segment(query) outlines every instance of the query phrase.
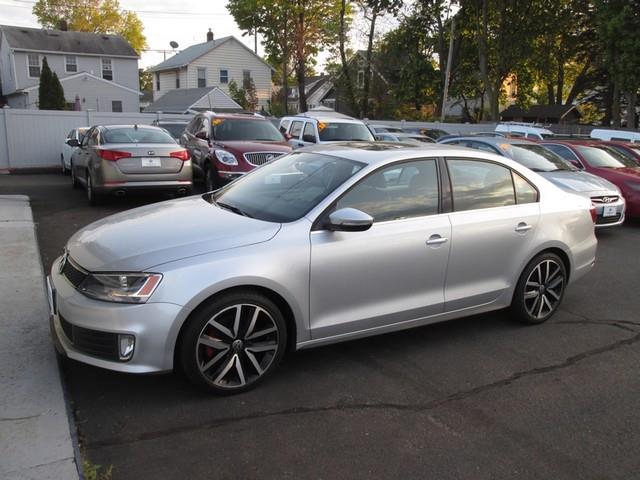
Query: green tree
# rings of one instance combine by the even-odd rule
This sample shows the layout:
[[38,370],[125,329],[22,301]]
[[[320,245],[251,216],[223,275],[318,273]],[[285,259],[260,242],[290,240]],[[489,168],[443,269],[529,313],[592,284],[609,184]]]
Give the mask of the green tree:
[[138,53],[147,47],[143,24],[134,12],[121,9],[118,0],[38,0],[34,6],[32,12],[44,28],[55,29],[65,24],[69,30],[86,32],[110,34],[118,34],[125,38]]
[[66,109],[66,102],[64,94],[64,90],[60,82],[56,73],[51,71],[45,56],[43,59],[39,83],[38,98],[39,96],[38,107],[42,110],[62,110]]
[[54,73],[53,71],[51,81],[51,109],[56,110],[66,110],[66,101],[63,88],[59,79],[55,71]]
[[153,73],[148,69],[139,69],[139,87],[140,91],[153,91]]
[[252,78],[250,78],[246,87],[244,90],[245,91],[246,105],[245,109],[252,111],[257,111],[259,103],[255,86],[255,84]]
[[248,109],[249,105],[246,92],[244,88],[239,87],[237,83],[232,79],[228,85],[229,96],[244,109]]

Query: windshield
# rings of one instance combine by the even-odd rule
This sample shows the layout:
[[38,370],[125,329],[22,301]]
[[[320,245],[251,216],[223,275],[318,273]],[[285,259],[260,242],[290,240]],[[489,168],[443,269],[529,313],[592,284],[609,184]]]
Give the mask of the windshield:
[[349,178],[365,166],[363,163],[314,153],[298,152],[282,157],[255,170],[250,174],[232,183],[213,194],[212,199],[219,206],[233,211],[239,214],[270,222],[290,222],[301,218]]
[[186,127],[186,123],[163,123],[158,126],[168,131],[171,136],[176,139],[180,138]]
[[176,144],[175,140],[166,132],[158,128],[145,128],[125,127],[115,128],[107,127],[103,132],[102,138],[104,143],[143,143],[166,144]]
[[318,122],[319,137],[321,141],[374,141],[374,138],[369,129],[364,124],[354,123],[340,123],[334,122],[328,123],[322,122]]
[[638,165],[633,157],[631,153],[620,150],[614,147],[608,146],[597,147],[601,148],[607,152],[616,159],[628,167],[638,167]]
[[625,159],[615,158],[608,152],[600,148],[584,146],[577,146],[576,148],[590,166],[597,168],[622,168],[631,166],[632,167],[637,166],[630,161]]
[[546,172],[562,170],[577,170],[574,166],[556,154],[541,145],[533,144],[502,144],[501,148],[511,153],[512,158],[519,163],[534,171],[542,172]]
[[266,120],[233,118],[214,118],[212,121],[212,131],[213,139],[220,141],[262,141],[283,142],[284,138],[277,128],[271,122]]

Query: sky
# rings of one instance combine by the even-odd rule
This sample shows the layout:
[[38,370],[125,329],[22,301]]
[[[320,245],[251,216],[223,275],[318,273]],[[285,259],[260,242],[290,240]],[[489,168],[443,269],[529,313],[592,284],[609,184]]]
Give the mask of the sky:
[[[206,41],[206,33],[210,27],[216,38],[232,35],[254,50],[254,38],[250,36],[243,36],[226,8],[226,0],[182,0],[178,3],[174,0],[120,0],[121,8],[136,12],[144,24],[144,31],[150,51],[141,53],[140,68],[144,68],[162,62],[165,54],[159,50],[168,50],[167,57],[171,55],[170,41],[176,41],[179,45],[178,51],[193,44]],[[0,0],[0,24],[14,25],[28,27],[39,27],[36,17],[30,12],[36,0]],[[263,55],[263,49],[258,41],[258,54]]]

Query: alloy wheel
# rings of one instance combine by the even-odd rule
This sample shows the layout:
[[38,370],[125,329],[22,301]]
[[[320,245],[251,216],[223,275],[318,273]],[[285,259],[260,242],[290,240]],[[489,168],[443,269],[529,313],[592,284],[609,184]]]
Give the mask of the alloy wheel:
[[243,303],[233,305],[223,309],[210,318],[201,330],[196,343],[196,360],[200,373],[207,382],[217,387],[229,390],[242,388],[258,380],[269,368],[276,357],[279,344],[278,326],[270,313],[259,305]]
[[544,259],[533,268],[526,281],[524,291],[524,305],[529,315],[538,320],[545,318],[555,311],[560,302],[565,284],[565,278],[563,268],[554,260],[548,259]]

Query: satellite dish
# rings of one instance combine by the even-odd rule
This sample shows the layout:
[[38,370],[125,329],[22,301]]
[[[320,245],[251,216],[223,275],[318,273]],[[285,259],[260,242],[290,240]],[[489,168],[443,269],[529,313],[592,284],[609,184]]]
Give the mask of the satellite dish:
[[170,41],[170,45],[173,49],[177,49],[179,45],[178,43],[174,41]]

